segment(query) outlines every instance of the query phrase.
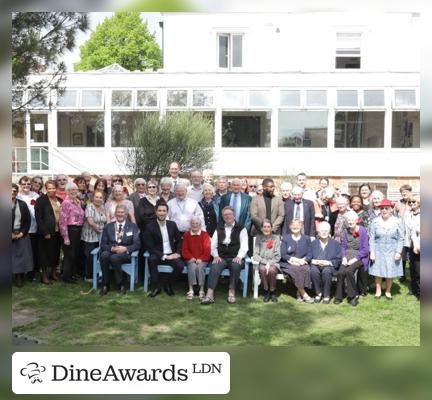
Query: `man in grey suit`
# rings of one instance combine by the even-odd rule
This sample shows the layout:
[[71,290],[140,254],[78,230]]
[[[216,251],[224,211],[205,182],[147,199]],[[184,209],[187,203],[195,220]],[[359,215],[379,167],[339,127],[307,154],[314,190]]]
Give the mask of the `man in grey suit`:
[[284,220],[285,213],[284,208],[284,203],[280,197],[274,195],[275,185],[273,179],[269,178],[265,178],[262,183],[263,187],[263,196],[254,196],[251,202],[250,211],[253,224],[251,231],[251,236],[256,236],[260,231],[264,219],[268,219],[272,222],[274,234],[281,234],[281,227]]

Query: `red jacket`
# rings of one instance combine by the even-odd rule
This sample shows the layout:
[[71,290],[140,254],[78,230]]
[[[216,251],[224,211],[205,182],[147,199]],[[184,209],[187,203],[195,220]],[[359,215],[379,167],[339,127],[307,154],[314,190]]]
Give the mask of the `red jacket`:
[[206,231],[201,231],[201,235],[194,235],[192,236],[190,231],[187,231],[184,235],[183,239],[182,248],[182,254],[183,258],[187,261],[193,258],[202,260],[203,261],[210,261],[211,239]]

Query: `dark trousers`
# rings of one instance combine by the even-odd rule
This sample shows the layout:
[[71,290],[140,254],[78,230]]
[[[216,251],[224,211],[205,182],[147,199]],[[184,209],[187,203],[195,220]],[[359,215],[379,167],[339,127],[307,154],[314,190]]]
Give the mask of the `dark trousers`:
[[358,269],[357,276],[357,285],[358,293],[361,294],[367,294],[369,290],[368,289],[368,279],[369,275],[367,269],[366,271],[363,265]]
[[279,271],[275,266],[271,265],[269,268],[268,273],[267,272],[264,264],[260,264],[259,267],[259,272],[261,280],[264,290],[269,291],[267,290],[273,291],[277,290],[276,289],[277,275]]
[[415,254],[411,248],[409,251],[409,253],[410,275],[411,279],[411,290],[414,295],[419,298],[420,296],[420,254]]
[[36,233],[30,233],[28,234],[30,238],[32,251],[33,265],[33,270],[28,273],[30,276],[34,277],[40,270],[39,250],[38,245],[38,234]]
[[113,253],[109,251],[103,251],[100,256],[100,263],[102,271],[102,282],[103,286],[110,287],[110,271],[111,267],[114,273],[115,282],[118,288],[126,283],[125,274],[121,269],[122,264],[129,263],[131,259],[130,255],[126,253],[119,254]]
[[235,289],[237,285],[242,267],[242,265],[234,262],[230,259],[221,259],[220,263],[211,264],[208,280],[208,287],[214,290],[216,288],[220,275],[225,268],[229,268],[230,272],[229,289]]
[[84,275],[86,279],[91,279],[93,275],[93,256],[91,255],[91,251],[98,247],[100,243],[96,242],[88,242],[82,241],[83,245],[85,264],[85,275]]
[[332,279],[332,274],[333,268],[330,266],[320,267],[316,265],[312,264],[310,268],[311,278],[316,295],[323,294],[323,297],[330,297],[330,291]]
[[347,266],[341,265],[338,271],[337,276],[337,280],[335,298],[341,300],[342,300],[344,291],[345,281],[346,285],[347,298],[351,299],[358,296],[358,292],[355,277],[355,271],[356,271],[363,267],[363,263],[360,261],[356,261],[355,263]]
[[69,237],[70,245],[67,246],[63,244],[63,251],[64,255],[63,264],[63,280],[69,280],[73,277],[71,276],[76,273],[76,269],[79,261],[80,249],[81,239],[80,241],[82,226],[68,226],[68,233]]
[[38,235],[38,246],[40,265],[43,273],[51,272],[50,273],[56,272],[59,262],[60,258],[61,240],[60,232],[50,233],[50,239],[45,239],[44,235]]
[[160,288],[160,274],[158,270],[158,264],[168,265],[173,268],[173,272],[168,275],[167,283],[172,286],[176,282],[183,270],[185,264],[183,260],[179,258],[172,260],[166,260],[162,261],[156,254],[150,254],[148,261],[149,270],[150,274],[151,282],[154,288]]

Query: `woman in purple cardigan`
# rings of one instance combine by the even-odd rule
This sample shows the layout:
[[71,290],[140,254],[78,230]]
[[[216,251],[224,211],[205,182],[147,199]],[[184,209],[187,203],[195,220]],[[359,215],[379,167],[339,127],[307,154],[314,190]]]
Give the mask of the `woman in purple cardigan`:
[[361,276],[360,271],[367,271],[369,259],[369,252],[368,233],[366,228],[358,224],[358,217],[357,212],[350,211],[345,214],[345,219],[347,224],[347,228],[343,230],[341,238],[342,256],[342,263],[337,274],[337,283],[334,304],[340,304],[342,301],[345,282],[346,280],[346,289],[348,300],[353,307],[358,306],[359,291],[356,284],[355,277],[356,270],[359,278]]

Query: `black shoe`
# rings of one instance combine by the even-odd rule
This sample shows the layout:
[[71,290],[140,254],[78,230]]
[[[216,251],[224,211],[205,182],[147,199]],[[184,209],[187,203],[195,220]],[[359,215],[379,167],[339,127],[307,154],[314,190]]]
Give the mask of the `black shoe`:
[[153,298],[160,294],[161,293],[161,289],[159,288],[155,288],[157,289],[153,289],[153,291],[147,296]]
[[360,295],[364,297],[367,297],[368,295],[368,293],[366,292],[361,292]]
[[354,298],[350,300],[350,304],[354,307],[356,307],[359,303],[358,297],[354,297]]
[[269,302],[271,297],[270,296],[270,292],[268,291],[264,291],[263,302]]
[[17,273],[15,282],[17,287],[19,288],[23,287],[23,282],[22,278],[20,274],[18,274]]
[[106,295],[107,295],[108,291],[108,290],[107,286],[103,286],[99,293],[101,296]]
[[272,302],[278,302],[278,298],[277,297],[276,292],[272,291],[271,293],[270,291],[270,298]]
[[335,298],[333,302],[334,304],[338,305],[342,303],[342,300],[338,299]]
[[70,284],[76,284],[78,283],[74,280],[70,278],[68,279],[64,279],[64,278],[62,279],[63,283]]
[[125,286],[123,285],[121,285],[120,289],[120,293],[123,295],[125,295],[127,291]]
[[174,296],[175,294],[171,286],[170,285],[166,285],[165,287],[164,285],[164,290],[168,296]]

